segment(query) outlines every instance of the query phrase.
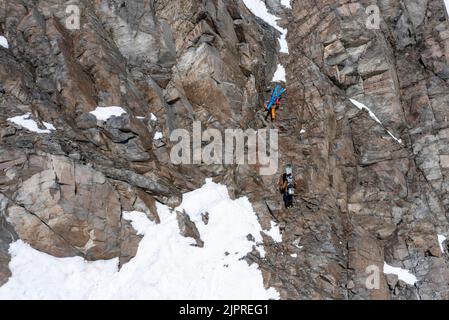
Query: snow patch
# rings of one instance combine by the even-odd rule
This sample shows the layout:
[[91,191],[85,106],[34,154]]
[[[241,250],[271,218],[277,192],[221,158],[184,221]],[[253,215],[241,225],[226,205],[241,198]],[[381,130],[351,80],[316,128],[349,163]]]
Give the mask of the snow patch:
[[243,0],[243,1],[246,6],[253,14],[261,19],[276,29],[282,32],[282,28],[280,28],[277,24],[278,17],[270,13],[269,12],[264,1],[260,0]]
[[51,124],[46,122],[42,122],[46,129],[41,129],[39,128],[37,123],[35,120],[31,119],[31,113],[26,113],[25,115],[8,118],[7,121],[11,122],[30,131],[38,133],[49,133],[53,130],[56,130],[54,126]]
[[410,285],[414,285],[418,280],[416,277],[407,270],[400,268],[391,266],[384,262],[384,273],[387,274],[393,274],[397,275],[399,280],[401,280]]
[[[281,36],[279,40],[280,46],[280,52],[289,54],[288,45],[286,40],[287,30],[280,27],[277,22],[278,22],[279,18],[273,14],[269,13],[265,3],[261,0],[243,0],[247,8],[256,16],[260,18],[280,32]],[[285,0],[282,2],[290,2]]]
[[8,49],[9,49],[9,45],[7,40],[4,36],[0,36],[0,46],[5,48]]
[[363,109],[367,110],[371,118],[381,125],[387,132],[392,138],[400,144],[402,144],[402,140],[397,138],[388,130],[385,127],[376,115],[365,105],[353,99],[349,99],[358,109],[363,110]]
[[445,251],[444,249],[443,242],[446,241],[447,238],[445,236],[441,235],[438,234],[438,242],[442,253],[446,252]]
[[305,129],[301,129],[300,132],[300,134],[303,134],[307,131]]
[[293,258],[297,258],[299,256],[296,254],[291,254],[290,256]]
[[157,131],[154,136],[154,140],[159,140],[163,138],[163,136],[162,132],[158,131]]
[[153,121],[157,121],[157,117],[152,113],[150,113],[150,119]]
[[449,0],[444,0],[445,5],[446,9],[446,10],[449,16]]
[[266,235],[270,236],[274,241],[278,243],[282,242],[282,235],[280,231],[280,229],[278,225],[272,221],[271,222],[271,227],[269,231],[263,231]]
[[14,274],[5,285],[0,288],[0,300],[9,299],[82,299],[89,297],[90,291],[95,291],[95,284],[103,282],[114,274],[118,269],[118,258],[106,261],[87,262],[82,257],[62,258],[57,258],[34,249],[29,245],[19,240],[10,245],[9,252],[11,256],[11,260],[9,267]]
[[114,116],[118,117],[122,115],[128,113],[121,107],[115,106],[112,106],[108,107],[98,107],[93,111],[89,112],[92,114],[100,121],[107,121],[110,117]]
[[280,64],[278,64],[276,72],[275,72],[273,77],[272,82],[277,82],[281,81],[286,82],[286,75],[285,68]]
[[[293,8],[291,6],[291,0],[281,0],[281,4],[285,7],[289,9]],[[449,1],[449,0],[446,0],[448,1]]]
[[[247,235],[252,234],[257,242],[262,242],[261,228],[256,215],[247,197],[234,200],[230,199],[226,186],[214,183],[208,178],[201,188],[183,195],[183,202],[176,210],[184,210],[196,224],[204,244],[203,249],[192,245],[195,241],[180,235],[176,214],[166,206],[158,203],[157,208],[162,223],[154,224],[143,212],[123,212],[123,218],[129,220],[137,233],[143,236],[138,248],[136,256],[118,270],[118,259],[104,261],[88,262],[79,257],[71,258],[56,258],[36,250],[19,240],[10,245],[12,276],[6,284],[0,288],[0,299],[195,299],[221,299],[225,300],[246,299],[279,299],[279,293],[273,288],[265,289],[261,272],[255,262],[250,267],[247,262],[241,258],[253,250],[254,242],[248,240]],[[201,220],[201,213],[209,212],[209,220],[207,225]]]

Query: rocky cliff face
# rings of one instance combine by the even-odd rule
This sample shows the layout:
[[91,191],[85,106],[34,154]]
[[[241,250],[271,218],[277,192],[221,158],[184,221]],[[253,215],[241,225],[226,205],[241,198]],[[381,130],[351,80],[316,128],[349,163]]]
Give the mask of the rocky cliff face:
[[[9,0],[0,5],[0,32],[9,40],[9,48],[0,48],[0,285],[9,279],[9,244],[19,238],[41,251],[60,257],[79,255],[89,260],[119,257],[122,265],[135,255],[140,238],[122,215],[122,211],[144,211],[152,221],[159,221],[155,203],[160,202],[175,208],[184,192],[199,187],[207,176],[227,185],[233,196],[248,196],[265,229],[273,219],[283,227],[283,241],[277,244],[264,234],[265,259],[254,253],[247,258],[258,263],[267,286],[276,288],[284,299],[449,299],[449,263],[446,244],[439,246],[438,235],[449,236],[449,126],[447,120],[449,113],[449,26],[443,0],[399,1],[292,0],[292,10],[281,7],[279,0],[265,1],[271,12],[282,17],[281,25],[288,29],[289,55],[279,53],[278,32],[251,13],[241,0],[167,1],[110,0],[73,2],[81,9],[80,30],[69,29],[66,0],[21,1]],[[258,166],[240,165],[171,165],[169,133],[181,127],[191,131],[193,121],[201,121],[203,129],[264,128],[268,125],[259,114],[278,60],[286,66],[288,94],[278,118],[280,164],[293,163],[299,184],[294,209],[284,210],[276,186],[278,175],[259,176]],[[414,286],[399,280],[397,276],[380,274],[379,289],[371,290],[366,287],[366,268],[373,265],[383,271],[384,263],[413,272],[418,280]],[[27,113],[42,131],[48,123],[56,129],[44,134],[32,132],[7,120]],[[127,112],[103,122],[90,113],[98,107],[121,106]],[[366,27],[368,5],[377,4],[381,18],[378,30]],[[193,223],[177,215],[185,235],[198,233]],[[350,102],[350,98],[366,105],[382,124]]]
[[[366,29],[366,8],[373,3],[369,1],[304,1],[293,1],[293,9],[287,18],[288,38],[291,53],[287,60],[288,106],[298,113],[298,120],[286,131],[284,157],[300,169],[300,209],[284,218],[287,236],[300,238],[303,246],[294,262],[284,252],[284,261],[277,263],[271,274],[286,297],[304,298],[389,299],[448,299],[449,280],[447,247],[441,252],[437,239],[437,234],[447,234],[448,224],[447,135],[448,119],[448,23],[443,1],[377,1],[381,19],[379,29]],[[381,290],[366,290],[366,267],[375,264],[382,270],[384,262],[413,272],[419,280],[415,286],[407,285],[393,276],[381,279]],[[348,98],[364,103],[382,122],[383,128],[365,112],[357,110]],[[287,286],[288,280],[293,273],[296,277],[291,286]],[[294,249],[284,240],[285,251]],[[300,127],[307,132],[298,135]],[[285,265],[291,266],[292,270],[285,270]]]
[[[191,129],[193,120],[201,120],[205,128],[244,127],[253,119],[261,88],[265,86],[266,75],[274,72],[276,57],[276,33],[266,25],[261,26],[240,1],[83,1],[75,2],[81,14],[79,30],[71,30],[71,12],[66,1],[6,1],[0,7],[0,32],[8,38],[9,48],[0,47],[1,109],[0,179],[1,227],[0,284],[8,278],[8,244],[19,237],[37,249],[59,257],[80,255],[90,260],[120,257],[122,264],[135,254],[139,239],[128,222],[122,218],[122,211],[145,211],[152,220],[158,221],[155,201],[175,207],[180,201],[180,193],[199,187],[207,176],[225,176],[225,167],[171,166],[169,133],[176,128]],[[26,114],[41,129],[44,123],[51,123],[55,129],[49,135],[31,132],[7,120]],[[102,121],[90,113],[98,107],[122,106],[127,113]],[[153,139],[158,131],[162,133],[163,139]]]

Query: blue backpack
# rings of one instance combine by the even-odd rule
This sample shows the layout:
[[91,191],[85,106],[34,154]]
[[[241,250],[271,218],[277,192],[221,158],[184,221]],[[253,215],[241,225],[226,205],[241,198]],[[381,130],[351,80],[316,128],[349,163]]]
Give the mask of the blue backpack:
[[277,85],[272,93],[270,100],[266,107],[266,110],[269,111],[275,104],[278,98],[280,98],[282,94],[287,90],[281,87],[282,86]]

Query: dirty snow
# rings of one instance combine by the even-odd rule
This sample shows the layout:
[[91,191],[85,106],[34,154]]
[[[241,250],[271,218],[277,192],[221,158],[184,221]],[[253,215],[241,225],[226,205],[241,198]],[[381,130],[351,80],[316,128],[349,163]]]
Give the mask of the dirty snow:
[[[131,222],[134,229],[142,236],[136,256],[118,271],[118,259],[104,261],[88,262],[79,257],[71,258],[57,258],[35,250],[20,240],[13,243],[10,247],[12,276],[6,284],[0,288],[0,299],[224,299],[278,299],[279,295],[275,289],[264,289],[261,271],[255,263],[250,266],[241,258],[251,251],[254,244],[262,242],[261,227],[250,203],[246,197],[234,200],[230,199],[226,186],[214,183],[209,178],[201,188],[183,195],[183,202],[176,210],[184,210],[196,224],[204,243],[204,248],[192,246],[195,242],[193,238],[185,238],[180,235],[176,214],[163,204],[156,204],[161,221],[160,225],[150,221],[143,212],[124,212],[123,217]],[[209,212],[209,220],[207,225],[201,220],[201,213]],[[247,240],[248,233],[254,236],[255,242]]]
[[402,140],[397,138],[388,130],[384,127],[382,123],[376,115],[365,105],[353,99],[349,99],[358,109],[363,110],[363,109],[367,110],[371,118],[381,125],[387,132],[392,138],[400,144],[402,144]]
[[266,231],[264,230],[263,232],[267,235],[271,237],[274,241],[278,243],[282,242],[282,235],[279,227],[275,222],[271,221],[271,226],[270,230]]
[[162,132],[157,131],[154,136],[154,140],[158,140],[163,138],[163,136]]
[[122,115],[128,113],[121,107],[115,106],[112,106],[108,107],[98,107],[93,111],[89,112],[92,114],[100,121],[107,121],[110,117],[114,116],[118,117]]
[[445,251],[444,249],[443,242],[446,241],[447,238],[445,236],[441,235],[438,234],[438,242],[442,253],[446,252]]
[[0,46],[5,48],[8,49],[9,47],[8,41],[7,40],[4,36],[0,36]]
[[418,280],[415,276],[408,271],[404,269],[396,267],[391,266],[384,262],[384,270],[383,270],[385,274],[393,274],[397,275],[399,280],[401,280],[410,285],[414,285]]
[[33,132],[40,133],[49,133],[53,130],[56,130],[54,126],[51,124],[46,122],[42,122],[46,129],[41,129],[39,128],[37,123],[35,120],[31,119],[31,113],[26,113],[26,114],[19,116],[8,118],[7,121],[11,122],[28,130]]

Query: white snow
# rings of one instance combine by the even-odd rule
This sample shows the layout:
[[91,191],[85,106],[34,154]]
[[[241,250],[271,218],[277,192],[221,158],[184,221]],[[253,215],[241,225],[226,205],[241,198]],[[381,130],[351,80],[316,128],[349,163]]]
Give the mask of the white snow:
[[8,49],[9,47],[8,41],[7,40],[4,36],[0,36],[0,46],[5,48]]
[[292,243],[296,248],[301,249],[304,247],[302,246],[300,246],[300,238],[296,238],[298,239],[295,239]]
[[442,253],[444,253],[445,250],[444,249],[443,242],[446,241],[447,238],[445,236],[441,235],[438,234],[438,242]]
[[[56,258],[35,250],[20,240],[10,245],[12,276],[6,284],[0,288],[0,299],[195,299],[279,299],[279,293],[273,288],[265,289],[261,272],[254,262],[250,267],[243,257],[252,250],[255,243],[248,240],[247,235],[252,234],[257,242],[262,242],[261,227],[247,197],[234,200],[230,199],[226,186],[214,183],[208,178],[202,188],[183,195],[183,202],[176,210],[184,210],[196,224],[204,244],[203,248],[193,246],[194,240],[180,235],[176,214],[163,204],[156,204],[161,221],[159,225],[149,220],[145,214],[140,212],[124,212],[123,217],[128,220],[142,237],[136,256],[118,270],[118,258],[107,261],[86,262],[81,258]],[[207,225],[201,220],[201,213],[209,212],[209,220]]]
[[82,257],[64,258],[57,258],[36,250],[21,240],[18,240],[10,245],[9,251],[12,258],[9,266],[13,273],[13,275],[5,285],[0,288],[0,300],[9,299],[82,299],[88,297],[90,291],[95,291],[96,284],[103,283],[117,272],[118,264],[118,258],[107,261],[86,262]]
[[385,274],[394,274],[398,276],[398,279],[403,281],[408,284],[413,285],[419,280],[412,274],[408,271],[404,269],[396,267],[391,266],[384,262],[384,270],[383,270]]
[[376,115],[365,105],[353,99],[349,99],[355,106],[361,110],[365,109],[366,110],[367,110],[371,118],[381,125],[387,132],[392,138],[400,144],[402,144],[402,140],[397,138],[388,130],[384,127],[382,123]]
[[280,231],[280,229],[278,225],[272,221],[271,222],[271,226],[270,230],[266,231],[264,230],[263,232],[267,235],[271,237],[274,241],[278,243],[282,242],[282,235]]
[[154,136],[154,140],[158,140],[163,138],[163,136],[162,132],[158,131],[157,131]]
[[150,113],[150,119],[153,121],[157,121],[157,117],[152,113]]
[[89,112],[92,114],[97,118],[97,120],[103,121],[107,121],[110,117],[115,116],[117,117],[127,113],[122,107],[115,106],[111,106],[109,107],[98,107],[93,111]]
[[446,10],[449,16],[449,0],[444,0],[445,5],[446,9]]
[[285,68],[280,64],[278,64],[277,69],[273,77],[272,82],[277,82],[282,81],[286,82],[286,75]]
[[286,38],[287,34],[287,30],[286,29],[281,29],[284,31],[281,34],[279,41],[280,43],[280,52],[283,53],[289,54],[288,44]]
[[[287,33],[287,29],[281,28],[277,22],[279,18],[269,13],[267,8],[265,4],[262,0],[243,0],[248,9],[255,15],[260,18],[279,31],[281,35],[279,39],[280,47],[280,52],[288,54],[289,53],[288,44],[286,39]],[[279,64],[272,80],[274,82],[282,81],[286,82],[285,71],[283,66]],[[281,4],[287,7],[287,8],[291,8],[290,4],[290,0],[283,0]]]
[[243,0],[244,3],[249,10],[256,16],[260,18],[273,27],[282,32],[282,28],[281,28],[277,25],[277,21],[279,18],[272,14],[268,12],[268,10],[265,3],[261,0]]
[[298,255],[296,254],[291,254],[290,256],[294,258],[297,258]]
[[[291,0],[281,0],[281,4],[285,7],[289,9],[293,8],[291,6]],[[448,1],[449,1],[449,0],[446,0]]]
[[305,129],[301,129],[300,132],[300,134],[303,134],[307,131]]
[[35,120],[31,119],[31,113],[26,113],[26,114],[19,116],[8,118],[7,121],[11,122],[24,128],[30,131],[38,133],[49,133],[53,130],[56,130],[54,126],[51,124],[46,122],[42,122],[46,129],[41,129],[39,128],[37,123]]

